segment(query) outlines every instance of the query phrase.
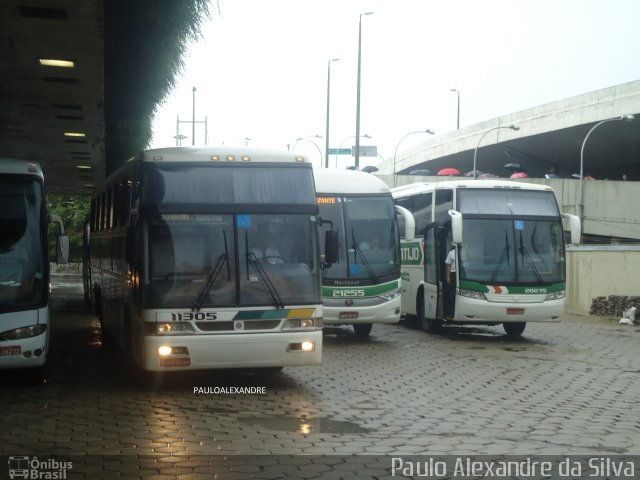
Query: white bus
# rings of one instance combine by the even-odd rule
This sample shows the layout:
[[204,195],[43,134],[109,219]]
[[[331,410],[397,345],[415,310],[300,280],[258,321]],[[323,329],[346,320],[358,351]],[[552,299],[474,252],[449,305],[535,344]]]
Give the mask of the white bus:
[[[443,324],[502,324],[508,335],[521,335],[527,322],[558,322],[563,311],[566,287],[565,268],[565,244],[562,218],[569,218],[572,243],[579,243],[580,222],[577,216],[561,214],[553,190],[547,186],[499,180],[467,180],[432,183],[416,183],[392,189],[395,204],[407,208],[414,216],[416,238],[404,239],[402,245],[402,312],[418,318],[424,330],[435,331]],[[453,247],[456,274],[454,287],[448,288],[445,259]]]
[[[35,368],[45,366],[49,345],[49,299],[50,277],[47,220],[43,172],[38,164],[14,159],[0,159],[0,368]],[[58,245],[68,247],[68,237],[59,237]],[[60,255],[58,260],[63,264],[67,260]]]
[[88,266],[84,270],[87,294],[99,317],[105,333],[127,350],[142,369],[150,371],[255,367],[275,368],[321,363],[322,344],[322,308],[320,292],[320,257],[316,224],[317,214],[312,168],[307,158],[291,152],[222,148],[167,148],[146,151],[116,170],[93,195],[86,242]]
[[[400,319],[400,260],[399,235],[393,199],[389,189],[383,181],[368,173],[349,170],[319,169],[314,172],[319,209],[320,225],[325,232],[334,231],[339,247],[339,252],[334,262],[325,265],[323,269],[322,285],[324,309],[324,324],[352,324],[357,337],[368,337],[374,323],[397,323]],[[326,233],[319,238],[322,243]]]

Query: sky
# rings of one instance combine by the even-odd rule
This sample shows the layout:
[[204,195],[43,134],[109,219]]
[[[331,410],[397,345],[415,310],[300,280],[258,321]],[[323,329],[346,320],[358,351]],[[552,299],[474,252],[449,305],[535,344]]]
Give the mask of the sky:
[[[173,94],[158,108],[153,124],[152,148],[176,145],[176,120],[191,121],[195,86],[195,121],[208,121],[208,145],[248,146],[296,151],[307,155],[315,166],[319,166],[325,151],[328,70],[331,66],[329,148],[347,148],[355,145],[358,41],[359,19],[362,23],[360,103],[360,134],[372,137],[360,139],[360,145],[375,146],[379,157],[360,157],[360,167],[376,164],[426,139],[426,133],[410,133],[432,129],[436,135],[456,130],[458,94],[450,89],[460,90],[460,127],[577,95],[640,79],[640,0],[216,0],[212,0],[211,19],[204,27],[202,40],[191,43],[185,69]],[[354,163],[353,156],[330,156],[329,166],[343,168]],[[182,145],[192,145],[192,124],[181,123]],[[204,123],[197,123],[194,142],[199,146],[205,143]]]

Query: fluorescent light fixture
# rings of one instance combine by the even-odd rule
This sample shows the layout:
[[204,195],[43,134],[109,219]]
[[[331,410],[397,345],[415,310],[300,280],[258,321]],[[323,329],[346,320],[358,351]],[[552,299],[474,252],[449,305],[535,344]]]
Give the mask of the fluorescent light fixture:
[[39,58],[39,63],[43,66],[55,67],[70,68],[75,68],[75,62],[70,60],[56,59],[43,58]]
[[85,133],[81,132],[66,132],[65,131],[64,136],[69,137],[85,137],[86,135]]
[[94,169],[93,168],[93,166],[85,165],[77,165],[76,168],[78,170],[85,171]]

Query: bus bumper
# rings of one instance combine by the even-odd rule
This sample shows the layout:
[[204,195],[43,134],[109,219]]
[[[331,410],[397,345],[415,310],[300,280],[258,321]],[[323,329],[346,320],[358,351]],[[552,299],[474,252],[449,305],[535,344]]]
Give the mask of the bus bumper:
[[521,322],[559,322],[564,309],[564,299],[555,300],[533,303],[513,303],[491,302],[483,300],[478,300],[462,297],[458,297],[456,301],[454,321],[483,324],[490,323]]
[[[165,371],[211,369],[275,367],[313,365],[320,364],[322,357],[322,330],[296,332],[248,334],[191,335],[177,336],[144,336],[144,349],[145,355],[143,369],[151,371]],[[178,353],[164,356],[159,355],[159,347],[170,347],[178,350]],[[304,342],[313,342],[313,351],[302,351],[299,346]]]
[[37,336],[14,341],[0,342],[0,368],[6,369],[23,368],[35,368],[45,366],[47,355],[47,331]]
[[354,299],[354,304],[351,306],[346,306],[344,300],[324,299],[323,310],[323,320],[325,325],[384,323],[397,323],[400,321],[401,309],[401,298],[399,294],[397,297],[389,301],[375,305],[362,305],[358,299]]

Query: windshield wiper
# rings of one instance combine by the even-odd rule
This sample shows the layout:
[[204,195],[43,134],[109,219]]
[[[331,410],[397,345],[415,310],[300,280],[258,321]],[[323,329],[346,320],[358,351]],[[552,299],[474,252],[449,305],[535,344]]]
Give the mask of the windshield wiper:
[[[253,267],[266,290],[272,298],[277,309],[283,309],[285,305],[278,293],[275,286],[254,253],[249,250],[247,234],[245,233],[246,258],[249,265]],[[249,268],[247,268],[247,278],[249,275]]]
[[355,237],[353,227],[352,228],[352,247],[354,250],[354,263],[357,263],[357,258],[356,254],[359,254],[367,272],[367,273],[372,280],[377,283],[378,279],[374,271],[363,252],[355,240]]
[[510,257],[510,246],[508,238],[508,234],[505,229],[505,246],[503,250],[500,258],[493,273],[490,282],[495,282],[498,272],[504,262],[506,256],[507,264],[510,267],[509,255]]
[[214,267],[208,276],[206,282],[193,304],[192,308],[199,310],[202,306],[211,289],[215,283],[225,263],[227,267],[227,278],[230,279],[230,271],[226,232],[222,231],[225,249],[225,253],[221,254],[217,259]]
[[522,233],[520,233],[520,242],[519,251],[521,255],[521,258],[527,258],[537,278],[540,283],[545,283],[535,264],[524,244],[523,245]]

